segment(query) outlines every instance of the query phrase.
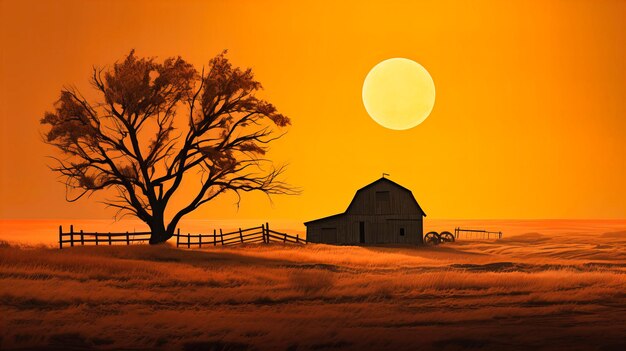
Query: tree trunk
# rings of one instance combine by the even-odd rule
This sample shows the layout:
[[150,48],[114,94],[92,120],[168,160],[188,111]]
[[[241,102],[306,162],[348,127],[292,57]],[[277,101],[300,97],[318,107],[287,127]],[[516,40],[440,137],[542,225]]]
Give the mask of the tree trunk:
[[163,216],[159,216],[157,217],[153,217],[149,224],[151,231],[151,236],[149,242],[151,245],[164,243],[173,236],[173,231],[169,232],[165,227],[164,220]]

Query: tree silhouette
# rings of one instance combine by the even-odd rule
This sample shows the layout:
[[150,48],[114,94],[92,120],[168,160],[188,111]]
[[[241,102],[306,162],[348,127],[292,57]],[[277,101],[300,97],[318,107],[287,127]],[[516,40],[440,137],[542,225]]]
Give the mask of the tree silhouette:
[[[200,72],[180,57],[169,58],[160,63],[153,58],[138,58],[133,49],[122,62],[115,63],[111,69],[94,68],[91,82],[101,100],[91,103],[75,88],[64,88],[53,112],[47,112],[40,123],[52,126],[44,135],[45,141],[61,150],[63,154],[52,169],[60,174],[66,185],[66,200],[73,201],[97,191],[111,189],[104,203],[118,210],[115,216],[131,214],[146,222],[151,229],[151,244],[161,243],[171,238],[181,218],[224,192],[233,191],[240,198],[240,192],[260,191],[269,194],[294,194],[298,191],[279,179],[285,166],[275,168],[269,160],[264,158],[268,143],[280,137],[272,126],[284,127],[290,124],[289,118],[279,113],[273,105],[254,96],[262,88],[250,69],[234,68],[225,56],[225,51],[210,60],[207,69]],[[167,210],[172,214],[167,223],[166,212],[168,204],[189,173],[200,173],[199,180],[194,181],[194,196],[180,208]],[[185,184],[185,194],[190,191]]]

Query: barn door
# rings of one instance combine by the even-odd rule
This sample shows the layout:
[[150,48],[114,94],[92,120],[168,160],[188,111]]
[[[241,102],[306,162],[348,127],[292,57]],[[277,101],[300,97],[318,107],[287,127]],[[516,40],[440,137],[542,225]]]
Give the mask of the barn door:
[[359,242],[361,243],[365,243],[365,222],[361,221],[360,223],[359,221]]

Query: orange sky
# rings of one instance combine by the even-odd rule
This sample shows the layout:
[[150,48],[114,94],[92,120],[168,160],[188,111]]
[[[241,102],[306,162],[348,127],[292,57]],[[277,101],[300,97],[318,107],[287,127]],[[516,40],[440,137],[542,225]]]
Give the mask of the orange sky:
[[[307,3],[290,1],[28,1],[0,0],[0,117],[1,121],[0,218],[107,218],[112,215],[94,201],[64,203],[64,187],[47,168],[45,156],[55,152],[41,142],[39,120],[57,98],[63,85],[73,84],[87,92],[91,66],[111,64],[136,47],[138,55],[165,57],[179,54],[199,67],[226,47],[234,64],[252,68],[266,89],[262,94],[293,120],[288,135],[274,144],[270,157],[278,163],[290,163],[287,179],[305,190],[300,197],[276,197],[272,206],[262,194],[245,196],[238,213],[229,195],[190,215],[195,218],[307,220],[344,211],[356,190],[386,173],[412,191],[430,218],[626,218],[626,70],[625,1],[318,1]],[[390,57],[406,57],[421,63],[432,75],[438,95],[430,118],[417,127],[403,132],[384,129],[369,118],[361,102],[361,87],[367,72],[377,63]]]

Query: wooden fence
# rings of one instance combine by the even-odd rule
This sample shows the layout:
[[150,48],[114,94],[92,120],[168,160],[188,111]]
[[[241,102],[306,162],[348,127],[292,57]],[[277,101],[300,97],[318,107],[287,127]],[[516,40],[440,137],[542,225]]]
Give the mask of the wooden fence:
[[[213,234],[181,234],[179,228],[173,237],[176,237],[176,246],[187,248],[200,248],[208,246],[219,246],[236,245],[246,243],[266,243],[275,242],[305,244],[307,243],[306,239],[303,239],[296,235],[295,236],[271,230],[268,223],[260,226],[228,232],[213,230]],[[149,242],[151,232],[134,232],[116,233],[106,232],[102,233],[94,232],[74,231],[73,225],[70,225],[70,232],[63,232],[62,226],[59,226],[59,248],[63,250],[64,244],[69,244],[70,247],[76,246],[93,245],[129,245],[137,243],[141,244]]]
[[492,235],[494,239],[502,239],[502,232],[498,231],[499,232],[492,231],[472,229],[464,229],[457,226],[454,233],[455,238],[458,239],[463,236],[467,239],[492,239]]
[[59,248],[62,249],[64,245],[62,244],[68,244],[72,247],[76,245],[81,245],[81,246],[93,244],[97,246],[100,245],[106,245],[121,244],[130,245],[134,243],[143,243],[148,242],[151,234],[150,232],[138,232],[112,233],[84,232],[83,230],[77,231],[79,232],[74,231],[73,225],[70,225],[70,232],[63,232],[62,226],[59,226]]
[[295,236],[271,230],[268,223],[261,226],[243,229],[239,229],[231,232],[226,232],[214,230],[212,234],[180,234],[180,232],[175,234],[177,242],[176,243],[177,247],[183,247],[190,248],[195,247],[202,248],[203,246],[221,246],[234,245],[246,243],[262,243],[279,242],[286,243],[307,244],[306,239],[303,239],[296,235]]

